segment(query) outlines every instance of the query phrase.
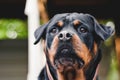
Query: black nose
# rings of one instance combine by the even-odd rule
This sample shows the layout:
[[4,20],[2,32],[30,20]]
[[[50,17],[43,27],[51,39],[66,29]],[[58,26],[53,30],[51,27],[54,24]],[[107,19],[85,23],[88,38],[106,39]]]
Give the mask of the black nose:
[[59,40],[64,41],[70,40],[72,38],[72,34],[68,32],[64,31],[62,31],[58,36]]

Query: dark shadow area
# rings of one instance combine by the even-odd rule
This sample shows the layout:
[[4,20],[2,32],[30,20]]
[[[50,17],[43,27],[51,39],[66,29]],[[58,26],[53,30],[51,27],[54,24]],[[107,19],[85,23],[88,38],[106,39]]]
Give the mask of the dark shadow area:
[[12,0],[8,1],[10,0],[4,1],[6,0],[1,0],[0,3],[0,11],[1,9],[0,14],[0,18],[15,18],[26,19],[27,17],[24,13],[25,6],[25,2],[27,1],[23,0]]

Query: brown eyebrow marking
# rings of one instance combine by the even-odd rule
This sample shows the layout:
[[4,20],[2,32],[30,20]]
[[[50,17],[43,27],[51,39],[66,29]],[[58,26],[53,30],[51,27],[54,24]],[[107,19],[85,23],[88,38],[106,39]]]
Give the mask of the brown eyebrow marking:
[[62,22],[64,21],[58,21],[57,24],[58,27],[62,27],[64,23]]
[[76,26],[80,25],[80,21],[78,20],[74,20],[73,23],[74,26]]

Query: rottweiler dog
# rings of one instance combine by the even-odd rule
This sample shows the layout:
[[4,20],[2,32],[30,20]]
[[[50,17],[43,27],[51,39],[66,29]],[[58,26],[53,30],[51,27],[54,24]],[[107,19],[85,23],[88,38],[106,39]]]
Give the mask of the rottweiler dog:
[[115,30],[110,27],[99,24],[95,18],[91,15],[90,14],[78,13],[64,13],[62,14],[58,14],[56,15],[47,23],[38,28],[35,32],[35,37],[36,39],[35,44],[37,44],[40,40],[42,38],[44,45],[44,50],[46,57],[46,64],[42,71],[41,72],[38,80],[93,80],[97,67],[101,59],[101,55],[100,46],[101,42],[102,42],[111,36],[114,31]]

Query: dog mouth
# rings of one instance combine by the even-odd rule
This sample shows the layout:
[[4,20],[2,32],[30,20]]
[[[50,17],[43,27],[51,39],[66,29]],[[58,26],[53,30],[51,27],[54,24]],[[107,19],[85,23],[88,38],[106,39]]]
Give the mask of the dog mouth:
[[70,58],[65,57],[67,58],[64,57],[62,58],[56,59],[54,63],[56,68],[58,69],[62,69],[59,71],[63,72],[62,71],[67,69],[67,68],[71,69],[69,68],[78,69],[82,68],[83,64],[84,66],[84,62],[80,59]]
[[63,75],[66,80],[74,80],[76,76],[78,70],[82,68],[84,64],[84,61],[82,59],[75,57],[61,57],[57,59],[56,58],[54,62],[56,70],[63,74]]
[[84,64],[84,62],[81,58],[77,56],[73,49],[74,48],[72,48],[68,46],[65,46],[63,47],[59,50],[58,51],[55,57],[54,62],[54,67],[61,72],[67,72],[72,71],[74,74],[74,70],[75,71],[82,68]]
[[76,75],[78,71],[78,70],[82,69],[85,63],[84,64],[84,60],[81,60],[83,59],[79,57],[70,43],[68,44],[64,44],[59,46],[57,50],[56,54],[54,58],[53,67],[64,76],[65,80],[75,80]]

